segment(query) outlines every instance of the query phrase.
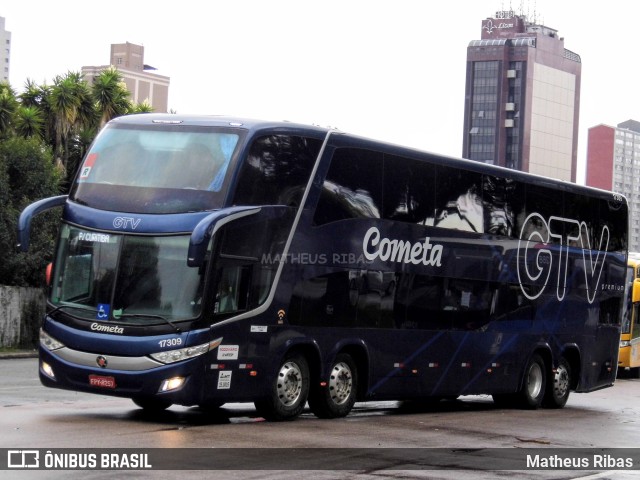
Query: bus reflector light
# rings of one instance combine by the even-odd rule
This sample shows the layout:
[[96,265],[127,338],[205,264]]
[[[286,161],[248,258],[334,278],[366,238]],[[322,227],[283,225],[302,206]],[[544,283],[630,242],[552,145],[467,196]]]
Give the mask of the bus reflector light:
[[46,267],[45,273],[46,281],[46,285],[49,286],[51,285],[52,267],[53,265],[50,261]]
[[55,375],[53,370],[51,366],[47,363],[42,361],[41,365],[41,369],[44,374],[53,379],[55,379]]
[[255,377],[257,376],[258,372],[255,370],[251,370],[249,374],[250,376]]
[[164,392],[173,391],[178,389],[182,387],[185,381],[185,377],[174,377],[169,379],[165,379],[162,383],[160,387],[159,392]]

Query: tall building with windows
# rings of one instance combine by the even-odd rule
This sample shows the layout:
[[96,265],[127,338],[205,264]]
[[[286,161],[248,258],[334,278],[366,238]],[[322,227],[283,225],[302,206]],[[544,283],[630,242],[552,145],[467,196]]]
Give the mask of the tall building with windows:
[[629,204],[629,251],[640,252],[640,121],[628,120],[614,127],[601,124],[590,128],[588,132],[586,175],[586,185],[613,191],[625,195]]
[[11,33],[5,29],[5,18],[0,16],[0,43],[1,47],[0,56],[0,81],[5,82],[9,82],[10,66],[11,38]]
[[525,15],[519,15],[512,11],[499,11],[493,16],[482,21],[481,39],[470,41],[467,50],[467,60],[463,147],[463,157],[568,181],[576,182],[579,107],[581,76],[581,58],[564,47],[564,39],[558,36],[557,30],[529,21]]
[[136,103],[148,102],[153,108],[155,112],[168,112],[168,95],[170,83],[169,77],[152,73],[155,68],[144,63],[144,46],[134,44],[127,42],[123,44],[111,44],[110,65],[94,66],[84,66],[81,70],[86,80],[91,83],[94,77],[110,66],[114,66],[120,71],[128,90],[131,94],[131,100]]

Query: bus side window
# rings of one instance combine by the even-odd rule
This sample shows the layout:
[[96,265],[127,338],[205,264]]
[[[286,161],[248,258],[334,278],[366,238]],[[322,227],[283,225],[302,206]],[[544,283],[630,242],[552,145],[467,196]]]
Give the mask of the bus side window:
[[640,304],[634,304],[633,306],[633,310],[631,330],[632,333],[631,336],[632,339],[640,337],[640,324],[638,321],[638,316],[640,313]]
[[231,265],[222,269],[215,300],[214,313],[219,314],[229,313],[246,310],[247,308],[249,288],[250,272],[250,267],[246,266],[237,266]]
[[247,158],[241,168],[233,200],[233,205],[276,205],[299,206],[302,197],[321,146],[321,141],[317,139],[290,135],[268,135],[256,139],[251,147]]
[[321,195],[314,216],[313,224],[317,226],[346,219],[361,218],[381,218],[383,191],[383,157],[381,153],[367,150],[351,148],[338,148],[333,155],[328,173],[322,187]]

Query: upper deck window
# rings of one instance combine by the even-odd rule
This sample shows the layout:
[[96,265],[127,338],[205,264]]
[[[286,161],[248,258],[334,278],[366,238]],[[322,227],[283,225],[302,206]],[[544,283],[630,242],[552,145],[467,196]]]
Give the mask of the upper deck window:
[[233,159],[241,134],[236,130],[178,125],[115,125],[105,129],[96,140],[84,161],[71,192],[71,198],[77,202],[107,210],[142,213],[176,213],[209,210],[221,207],[227,187],[229,166]]
[[241,168],[233,200],[233,205],[276,205],[299,206],[314,165],[322,144],[322,140],[293,135],[272,134],[257,138],[250,147],[247,158]]

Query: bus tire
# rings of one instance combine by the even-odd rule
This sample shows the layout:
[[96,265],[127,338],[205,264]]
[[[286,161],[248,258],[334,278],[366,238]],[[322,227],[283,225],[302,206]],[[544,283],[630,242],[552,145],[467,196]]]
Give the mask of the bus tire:
[[165,410],[170,407],[172,403],[166,400],[156,398],[142,397],[136,397],[132,399],[133,403],[145,411],[150,412],[160,412]]
[[320,386],[318,381],[313,388],[309,397],[309,405],[313,413],[320,418],[335,418],[347,416],[351,411],[356,400],[358,383],[357,369],[354,360],[347,354],[338,354],[332,365],[330,375],[326,386]]
[[533,354],[526,366],[523,381],[521,388],[516,395],[518,407],[529,409],[536,409],[541,406],[543,400],[545,395],[546,385],[546,373],[544,360],[537,354]]
[[571,377],[571,366],[563,356],[559,362],[555,372],[551,375],[549,377],[543,402],[543,406],[547,408],[563,408],[567,402],[570,392],[572,380]]
[[276,421],[291,420],[297,417],[302,411],[306,403],[309,392],[310,380],[308,363],[304,356],[296,353],[288,356],[281,362],[276,376],[270,388],[269,398],[255,402],[255,406],[259,414],[267,420]]

